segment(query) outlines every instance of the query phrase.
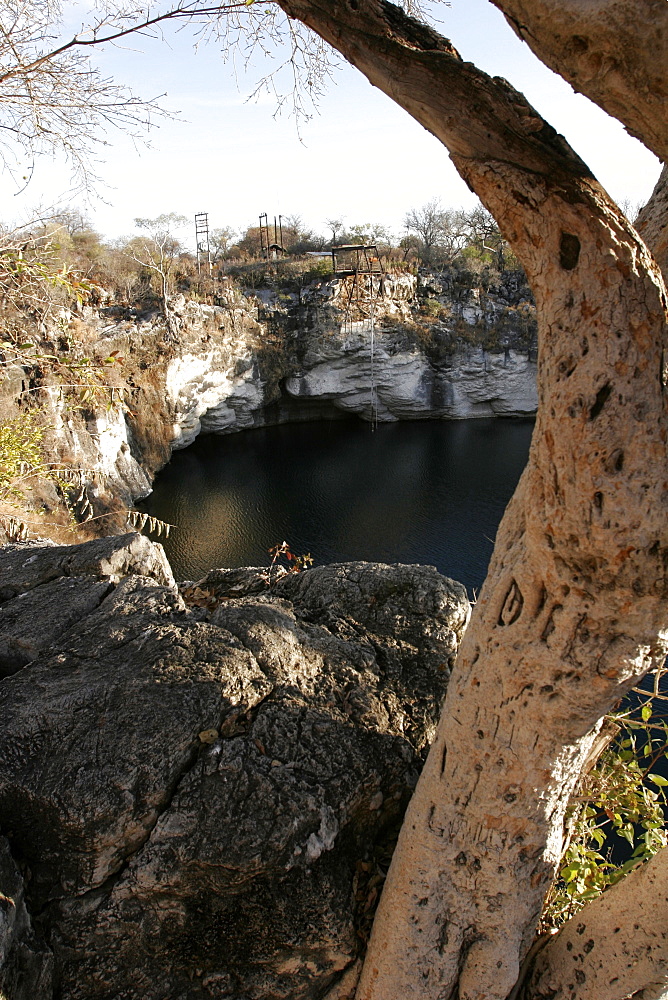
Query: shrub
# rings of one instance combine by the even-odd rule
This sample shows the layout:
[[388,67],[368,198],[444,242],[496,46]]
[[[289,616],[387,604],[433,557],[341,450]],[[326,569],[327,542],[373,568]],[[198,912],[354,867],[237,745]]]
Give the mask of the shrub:
[[421,312],[426,315],[436,319],[440,317],[442,313],[447,311],[442,304],[437,299],[429,298],[422,301],[420,305]]
[[[668,762],[668,720],[655,717],[654,698],[665,698],[657,692],[659,673],[654,696],[637,689],[642,701],[640,706],[606,718],[607,732],[613,738],[591,769],[584,774],[570,804],[566,822],[570,840],[559,865],[557,877],[547,898],[542,918],[543,927],[557,926],[570,917],[589,901],[668,844],[665,827],[666,790],[668,779],[661,772],[661,764]],[[614,845],[622,842],[626,845],[626,859],[615,858]]]
[[44,427],[39,424],[34,413],[27,413],[0,425],[0,500],[11,504],[24,498],[27,485],[44,466],[42,451],[42,443],[44,435]]

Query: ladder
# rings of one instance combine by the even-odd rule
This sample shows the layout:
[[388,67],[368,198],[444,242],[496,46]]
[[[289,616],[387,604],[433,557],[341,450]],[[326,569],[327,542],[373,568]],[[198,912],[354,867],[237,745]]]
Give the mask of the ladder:
[[198,274],[202,274],[202,267],[207,275],[210,275],[212,267],[209,240],[208,213],[195,213],[195,222],[196,244]]

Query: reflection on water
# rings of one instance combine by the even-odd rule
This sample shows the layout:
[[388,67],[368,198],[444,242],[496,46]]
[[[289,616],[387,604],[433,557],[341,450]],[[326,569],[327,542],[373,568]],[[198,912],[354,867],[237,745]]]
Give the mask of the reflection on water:
[[526,461],[533,421],[492,420],[411,422],[380,425],[375,431],[357,420],[284,425],[227,436],[202,438],[175,456],[157,478],[153,494],[139,506],[149,513],[177,525],[164,544],[177,579],[197,579],[214,566],[267,565],[267,549],[286,539],[295,553],[312,552],[316,564],[356,559],[430,564],[472,588],[479,588],[484,578],[497,526]]

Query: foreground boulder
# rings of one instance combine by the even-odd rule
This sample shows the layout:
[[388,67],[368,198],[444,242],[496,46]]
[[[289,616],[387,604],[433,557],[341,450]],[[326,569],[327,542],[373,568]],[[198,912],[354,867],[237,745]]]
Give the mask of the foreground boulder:
[[464,588],[427,567],[349,563],[318,568],[279,580],[269,589],[254,570],[217,570],[179,592],[160,547],[140,536],[130,535],[73,546],[22,544],[0,549],[0,800],[0,834],[5,836],[0,905],[0,986],[8,999],[117,1000],[281,1000],[323,997],[356,962],[383,872],[382,856],[398,826],[431,736],[468,609]]

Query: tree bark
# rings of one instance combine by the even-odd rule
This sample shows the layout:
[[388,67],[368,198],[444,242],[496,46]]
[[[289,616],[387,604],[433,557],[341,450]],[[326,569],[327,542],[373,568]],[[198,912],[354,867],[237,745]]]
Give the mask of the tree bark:
[[491,0],[503,13],[515,31],[544,63],[567,80],[570,84],[624,124],[629,132],[640,140],[664,162],[668,160],[668,117],[665,110],[668,103],[668,4],[662,0],[558,0]]
[[668,995],[668,847],[644,865],[635,870],[573,917],[539,953],[523,993],[523,1000],[622,1000],[630,995],[646,999]]
[[663,272],[664,276],[668,275],[668,167],[664,166],[650,199],[640,212],[634,224],[648,247],[652,252]]
[[[490,0],[501,10],[516,33],[544,63],[620,122],[664,162],[668,162],[668,117],[665,110],[668,103],[668,4],[663,0],[647,0],[641,4],[628,0],[516,0]],[[665,165],[651,198],[640,214],[636,226],[664,272],[668,274],[668,169]]]
[[568,145],[506,81],[491,79],[461,59],[448,41],[381,0],[279,0],[287,13],[313,28],[447,146],[458,169],[496,219],[526,270],[536,298],[539,327],[539,410],[528,465],[499,529],[489,572],[460,650],[437,736],[407,814],[382,897],[357,995],[359,1000],[505,1000],[515,983],[561,850],[564,811],[604,712],[666,655],[668,578],[668,438],[663,354],[666,336],[666,294],[658,268],[630,225]]

